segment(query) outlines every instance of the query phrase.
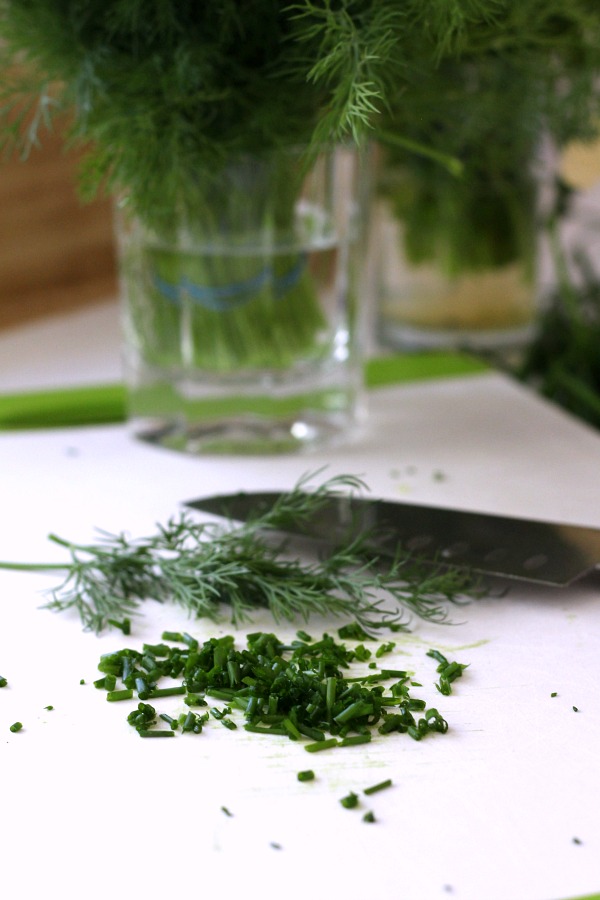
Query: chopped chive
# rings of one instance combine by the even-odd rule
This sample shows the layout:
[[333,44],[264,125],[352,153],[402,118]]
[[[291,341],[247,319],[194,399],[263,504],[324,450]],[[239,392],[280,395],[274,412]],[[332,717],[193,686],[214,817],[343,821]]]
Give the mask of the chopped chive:
[[184,703],[189,706],[197,706],[202,707],[207,705],[206,701],[199,695],[194,693],[188,693],[184,699]]
[[50,711],[54,710],[54,709],[53,705],[48,705],[44,707],[44,709]]
[[113,619],[107,619],[107,623],[120,630],[121,630],[124,635],[130,635],[131,631],[131,622],[129,618],[125,618],[121,621]]
[[211,688],[211,689],[207,691],[207,695],[214,699],[221,700],[227,702],[231,700],[235,693],[233,690],[227,689],[215,689]]
[[8,683],[7,679],[4,676],[0,676],[0,688],[2,687],[6,687]]
[[333,718],[340,726],[355,719],[366,715],[370,715],[373,711],[373,705],[367,702],[359,700],[352,703]]
[[553,698],[558,696],[557,692],[553,692],[549,695]]
[[296,632],[296,637],[301,641],[308,643],[312,642],[312,637],[305,631],[301,630]]
[[178,721],[169,715],[165,713],[159,714],[159,718],[166,722],[170,725],[173,730],[177,730],[179,726]]
[[338,629],[338,636],[343,639],[360,640],[362,641],[371,639],[369,634],[356,622],[353,622]]
[[[288,732],[285,728],[278,726],[266,726],[256,725],[252,723],[248,723],[244,725],[244,729],[249,732],[261,734],[272,735],[288,736]],[[309,745],[306,745],[307,750]]]
[[364,795],[371,795],[380,791],[388,788],[392,786],[392,779],[387,779],[363,790]]
[[146,644],[146,642],[143,646],[143,651],[145,654],[152,655],[155,657],[168,657],[171,650],[169,646],[163,643],[157,644]]
[[109,691],[106,696],[107,701],[111,702],[115,702],[132,699],[133,695],[133,689],[122,689],[120,690]]
[[311,738],[312,741],[316,741],[325,740],[325,733],[319,729],[313,728],[309,726],[298,724],[298,730],[301,734]]
[[17,721],[10,726],[10,732],[15,733],[21,731],[23,727],[22,723]]
[[578,707],[574,706],[572,708],[574,712],[579,712],[579,711]]
[[372,811],[367,811],[364,815],[362,819],[363,822],[372,823],[376,821],[375,817]]
[[235,730],[238,728],[237,727],[236,723],[232,720],[228,718],[223,718],[220,720],[222,725],[230,730]]
[[427,650],[426,656],[432,658],[442,665],[447,665],[448,661],[446,657],[438,651],[433,649]]
[[188,732],[192,731],[197,724],[198,720],[196,715],[190,711],[185,715],[181,724],[183,732]]
[[79,684],[81,685],[85,685],[86,683],[85,679],[83,678],[81,678]]
[[359,799],[357,794],[351,791],[349,794],[341,799],[340,802],[343,807],[347,809],[352,809],[357,807],[359,803]]
[[371,741],[371,736],[370,731],[369,733],[363,734],[353,735],[348,737],[344,737],[339,743],[339,747],[343,747],[359,745],[367,743]]
[[140,737],[147,738],[153,738],[174,737],[176,733],[172,730],[158,729],[138,729],[138,733]]
[[183,635],[179,632],[163,631],[161,638],[162,640],[181,643],[184,642]]
[[[406,670],[386,669],[349,678],[343,671],[357,661],[357,651],[338,643],[326,634],[318,641],[299,642],[306,632],[298,632],[299,638],[286,645],[273,634],[258,632],[248,636],[246,649],[237,652],[232,635],[207,640],[201,645],[187,633],[163,632],[163,639],[177,639],[179,646],[144,644],[143,651],[128,649],[102,655],[98,668],[104,675],[93,684],[105,689],[108,701],[130,699],[136,692],[141,705],[128,716],[129,723],[142,732],[156,724],[156,712],[143,701],[151,698],[181,696],[186,706],[203,706],[207,711],[201,716],[184,712],[175,719],[160,717],[166,722],[187,732],[199,733],[211,716],[231,730],[236,729],[235,721],[227,717],[235,708],[245,716],[244,728],[250,732],[288,737],[297,740],[304,736],[311,740],[305,746],[308,752],[369,743],[376,728],[380,734],[407,734],[417,740],[434,731],[444,733],[449,726],[434,708],[426,710],[425,701],[410,696],[411,680]],[[438,667],[441,688],[461,674],[464,666],[446,661]],[[208,707],[207,698],[223,701],[219,706]],[[171,679],[171,686],[163,688],[159,684],[162,678]],[[418,710],[425,713],[417,722],[413,713]],[[371,653],[361,644],[358,655]],[[117,679],[124,687],[116,691]],[[386,687],[382,682],[397,678]]]
[[282,723],[283,727],[285,728],[289,735],[292,740],[297,740],[301,738],[301,734],[297,728],[294,724],[289,718],[285,718]]
[[436,688],[442,695],[447,696],[452,693],[452,689],[450,683],[441,675],[439,682],[434,684]]
[[320,741],[305,745],[305,750],[308,752],[318,752],[338,746],[338,741],[336,738],[332,738]]
[[315,774],[313,770],[304,770],[297,773],[297,777],[298,781],[303,782],[311,781],[315,779]]
[[164,688],[155,688],[150,691],[149,696],[151,699],[182,695],[186,694],[187,690],[183,684],[179,686],[176,686]]

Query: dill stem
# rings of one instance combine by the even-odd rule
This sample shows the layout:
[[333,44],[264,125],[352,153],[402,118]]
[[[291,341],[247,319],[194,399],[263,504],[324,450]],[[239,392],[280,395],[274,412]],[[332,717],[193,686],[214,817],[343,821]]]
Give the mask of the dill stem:
[[0,561],[0,569],[4,570],[25,571],[37,571],[41,572],[52,571],[67,571],[71,566],[67,563],[36,563],[14,562]]

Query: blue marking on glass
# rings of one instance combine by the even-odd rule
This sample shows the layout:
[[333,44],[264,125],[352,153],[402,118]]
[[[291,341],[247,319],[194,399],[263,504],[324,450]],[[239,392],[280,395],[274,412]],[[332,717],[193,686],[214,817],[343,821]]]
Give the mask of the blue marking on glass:
[[286,294],[285,293],[297,284],[302,276],[307,264],[308,255],[304,253],[300,255],[296,264],[287,272],[275,280],[274,287],[275,296],[278,299]]
[[[251,301],[257,291],[273,278],[273,268],[267,265],[255,277],[244,282],[238,282],[227,285],[208,287],[196,284],[186,277],[182,278],[179,284],[174,284],[163,279],[154,272],[152,278],[154,287],[170,302],[180,305],[182,294],[186,294],[193,302],[215,312],[223,312]],[[307,263],[307,254],[302,254],[295,265],[284,274],[274,280],[273,287],[275,299],[280,299],[299,282]]]

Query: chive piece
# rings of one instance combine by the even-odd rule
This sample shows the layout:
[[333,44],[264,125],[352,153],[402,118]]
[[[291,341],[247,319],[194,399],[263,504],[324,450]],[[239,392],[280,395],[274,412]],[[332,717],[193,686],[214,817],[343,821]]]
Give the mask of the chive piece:
[[574,706],[572,708],[574,712],[579,712],[579,711],[578,707]]
[[179,632],[164,631],[160,639],[173,642],[180,642],[178,643],[184,642],[183,635]]
[[312,739],[312,741],[318,741],[326,739],[324,732],[319,729],[313,728],[309,726],[303,725],[298,725],[298,731],[302,734]]
[[227,718],[223,718],[220,720],[222,725],[230,730],[236,730],[237,728],[237,724],[232,720]]
[[228,817],[233,817],[233,815],[227,807],[223,806],[221,806],[221,811]]
[[182,732],[192,732],[198,721],[197,717],[194,713],[190,711],[185,716],[182,723]]
[[339,742],[339,746],[342,747],[359,745],[367,743],[371,741],[371,736],[370,732],[365,734],[361,734],[349,736],[344,738]]
[[131,699],[133,696],[133,689],[122,689],[108,692],[106,696],[107,701],[113,702]]
[[447,679],[441,676],[439,682],[434,684],[436,688],[443,696],[448,696],[452,693],[452,689],[450,684]]
[[138,729],[138,734],[143,738],[153,738],[174,737],[176,733],[172,730],[158,729]]
[[390,641],[382,644],[377,649],[375,654],[376,658],[380,658],[384,655],[388,653],[392,652],[396,645],[395,642]]
[[557,692],[553,692],[549,695],[553,698],[558,696]]
[[7,679],[4,676],[0,676],[0,688],[2,687],[6,687],[8,683]]
[[296,727],[292,721],[288,718],[284,718],[282,722],[283,727],[285,728],[289,735],[290,739],[297,740],[301,738],[301,734]]
[[312,637],[305,631],[301,630],[296,632],[296,637],[301,641],[308,643],[312,642]]
[[176,686],[164,688],[154,688],[149,693],[149,699],[159,698],[186,694],[187,690],[185,686],[181,685],[182,686]]
[[320,741],[305,745],[305,750],[308,752],[318,752],[335,747],[339,744],[336,738],[332,738]]
[[207,691],[207,695],[214,699],[221,700],[227,702],[231,700],[234,695],[234,691],[230,689],[215,689],[211,688],[211,689]]
[[44,707],[44,709],[50,711],[54,710],[54,706],[52,705],[48,705]]
[[369,812],[365,813],[362,820],[363,822],[372,823],[376,821],[375,817],[372,811],[367,811]]
[[193,693],[188,693],[184,699],[184,703],[188,706],[195,706],[202,707],[207,706],[206,701],[199,694]]
[[432,658],[442,665],[447,665],[448,661],[446,657],[438,651],[431,648],[425,655]]
[[370,715],[373,711],[373,705],[361,700],[357,700],[352,703],[333,718],[339,725],[343,725],[355,719],[366,715]]
[[357,794],[351,791],[348,795],[341,799],[340,802],[343,807],[347,809],[352,809],[357,807],[359,803],[359,799]]
[[81,685],[85,685],[86,683],[84,678],[81,678],[79,684]]
[[170,725],[172,730],[177,730],[179,726],[178,721],[169,715],[165,713],[159,714],[159,718],[166,722]]
[[131,631],[131,622],[129,618],[125,618],[121,621],[113,619],[107,619],[107,623],[120,630],[121,630],[124,635],[130,635]]
[[297,777],[298,781],[302,782],[306,782],[311,781],[315,779],[315,774],[313,770],[304,770],[297,773]]
[[22,723],[17,721],[10,726],[10,732],[15,733],[21,731],[23,727]]
[[[290,736],[285,728],[277,726],[264,726],[248,723],[244,725],[244,729],[248,732],[262,734],[271,735]],[[308,744],[306,748],[308,748]]]
[[369,634],[356,622],[353,622],[338,629],[338,636],[343,639],[360,640],[362,641],[371,639]]
[[392,779],[387,779],[363,790],[364,795],[371,795],[375,793],[388,788],[392,786]]

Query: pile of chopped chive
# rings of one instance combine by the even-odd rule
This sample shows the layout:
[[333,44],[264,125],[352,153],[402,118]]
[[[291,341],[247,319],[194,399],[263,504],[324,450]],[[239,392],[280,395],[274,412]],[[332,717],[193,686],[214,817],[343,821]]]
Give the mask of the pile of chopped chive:
[[[232,714],[243,715],[248,732],[286,737],[294,741],[306,740],[305,749],[310,752],[369,743],[375,730],[380,736],[403,732],[418,741],[432,732],[445,733],[449,724],[435,708],[427,708],[424,700],[411,696],[411,675],[405,670],[383,668],[367,673],[349,677],[348,670],[353,662],[362,662],[371,655],[362,645],[352,650],[325,633],[319,641],[302,632],[288,645],[273,634],[260,632],[247,635],[247,646],[241,650],[236,649],[232,635],[206,640],[203,644],[187,633],[164,632],[158,645],[143,644],[143,650],[125,649],[102,656],[98,667],[104,676],[93,683],[106,691],[108,701],[139,699],[138,706],[127,717],[141,737],[173,737],[176,731],[198,734],[211,718],[232,730],[238,728]],[[177,716],[157,712],[150,701],[179,695],[186,709]],[[168,678],[168,687],[158,686]]]

